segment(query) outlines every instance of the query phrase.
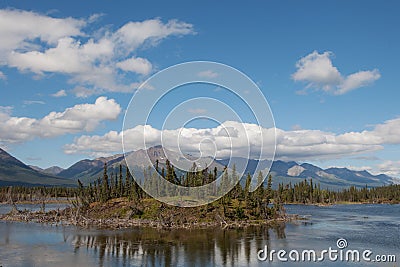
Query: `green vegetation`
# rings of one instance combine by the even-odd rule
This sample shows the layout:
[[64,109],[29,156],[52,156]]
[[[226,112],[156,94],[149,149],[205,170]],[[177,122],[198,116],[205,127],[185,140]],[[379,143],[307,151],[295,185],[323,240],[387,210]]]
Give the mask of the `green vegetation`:
[[308,180],[305,180],[293,186],[292,184],[279,184],[278,189],[274,194],[279,197],[282,202],[287,203],[318,204],[350,203],[400,203],[400,185],[395,184],[386,186],[368,188],[367,184],[362,188],[357,188],[354,186],[349,187],[348,189],[344,189],[340,191],[333,191],[325,189],[321,189],[320,186],[315,184],[312,179]]
[[[228,194],[218,200],[204,207],[194,208],[188,213],[188,208],[173,207],[168,206],[152,199],[145,193],[127,169],[125,179],[123,176],[122,166],[120,166],[118,174],[113,174],[109,177],[106,163],[104,167],[103,177],[86,187],[78,180],[79,186],[77,190],[77,197],[76,206],[79,206],[82,212],[92,209],[100,203],[110,203],[119,198],[119,202],[124,202],[128,201],[131,211],[131,215],[140,218],[154,218],[151,214],[156,215],[153,209],[163,209],[182,214],[191,213],[196,210],[200,216],[206,220],[210,218],[210,214],[221,217],[221,220],[229,220],[231,221],[248,219],[253,220],[267,220],[280,218],[284,214],[284,210],[278,197],[272,202],[274,195],[272,188],[272,177],[269,176],[267,188],[262,185],[254,192],[247,191],[250,185],[251,176],[247,174],[246,184],[243,188],[239,182]],[[199,171],[193,166],[192,172],[188,172],[185,176],[178,178],[172,165],[167,160],[166,170],[162,169],[159,173],[166,179],[171,182],[183,185],[200,186],[210,182],[216,179],[217,171],[209,172],[207,170]],[[237,174],[234,167],[231,176],[225,167],[221,180],[220,186],[214,190],[223,190]],[[156,182],[156,173],[151,173],[149,169],[145,171],[144,177],[149,177],[145,182],[147,186],[158,186]],[[181,196],[182,201],[191,201],[189,196]],[[259,179],[263,179],[263,174],[259,172]],[[160,189],[157,190],[169,190],[168,188]]]
[[[0,202],[6,202],[13,205],[15,216],[9,220],[25,220],[29,219],[55,223],[64,220],[74,224],[83,226],[98,225],[105,227],[126,227],[135,225],[160,226],[169,228],[174,227],[213,226],[221,224],[226,226],[271,223],[278,220],[288,220],[283,204],[291,203],[312,204],[359,203],[400,203],[400,185],[394,185],[372,188],[365,187],[361,188],[352,187],[339,191],[321,189],[319,184],[315,184],[312,179],[302,181],[294,185],[290,184],[279,184],[277,190],[272,189],[273,180],[270,174],[266,182],[254,191],[249,193],[252,178],[249,174],[233,187],[229,192],[219,199],[203,206],[188,208],[167,205],[152,198],[147,194],[132,176],[129,170],[119,166],[118,173],[110,173],[105,163],[102,177],[85,187],[78,179],[78,187],[74,188],[60,187],[0,187]],[[148,168],[144,170],[144,188],[150,188],[166,195],[171,188],[161,188],[157,182],[157,172],[165,179],[175,184],[188,187],[199,186],[213,182],[217,178],[218,170],[198,170],[194,164],[190,171],[178,177],[173,166],[168,161],[164,168],[159,169],[156,161],[155,172]],[[49,212],[46,217],[33,214],[22,214],[16,207],[17,202],[32,202],[41,203],[44,211],[44,203],[61,197],[69,198],[73,206],[61,212]],[[221,174],[220,180],[212,190],[218,192],[230,186],[231,181],[238,179],[235,166],[230,172],[226,167]],[[188,203],[194,199],[189,195],[181,195],[178,200],[182,203]],[[264,178],[261,172],[257,175],[259,183]]]
[[11,202],[11,203],[16,202],[22,203],[23,202],[41,202],[44,200],[47,202],[52,200],[57,201],[63,198],[74,198],[79,190],[75,187],[37,187],[15,186],[9,186],[7,187],[0,187],[0,203]]

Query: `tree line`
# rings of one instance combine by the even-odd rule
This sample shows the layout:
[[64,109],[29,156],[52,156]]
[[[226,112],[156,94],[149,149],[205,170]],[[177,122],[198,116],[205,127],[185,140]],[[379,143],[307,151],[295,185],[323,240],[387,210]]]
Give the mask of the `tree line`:
[[6,186],[4,187],[0,187],[0,203],[13,201],[14,202],[33,202],[42,201],[43,199],[50,200],[52,199],[57,200],[60,198],[70,198],[74,197],[77,193],[77,188],[69,187],[43,187],[45,186],[38,187],[16,186]]
[[[191,170],[183,174],[178,175],[173,165],[167,159],[165,167],[160,168],[157,159],[154,172],[151,167],[143,170],[144,178],[140,186],[127,167],[119,166],[119,171],[115,173],[109,173],[106,163],[104,166],[103,175],[85,187],[78,179],[78,188],[62,187],[28,187],[22,186],[0,187],[0,202],[22,202],[27,201],[32,202],[52,199],[76,197],[78,204],[85,207],[95,202],[106,202],[111,199],[124,197],[138,205],[145,199],[150,198],[142,188],[153,190],[160,190],[160,194],[167,194],[168,188],[160,188],[158,174],[171,183],[187,187],[201,186],[215,181],[221,174],[221,181],[213,190],[217,192],[232,186],[231,182],[239,180],[234,165],[230,172],[227,167],[220,174],[215,167],[211,172],[207,169],[199,170],[194,164]],[[282,204],[290,203],[313,204],[331,204],[341,202],[393,203],[400,203],[400,185],[395,184],[379,187],[367,187],[357,188],[353,186],[340,190],[323,189],[311,179],[306,179],[296,184],[278,184],[277,189],[272,189],[272,178],[269,174],[266,184],[262,183],[260,187],[253,192],[249,192],[251,176],[247,174],[224,196],[213,203],[213,205],[220,206],[226,216],[245,218],[270,218],[277,217],[283,210]],[[258,175],[259,182],[263,178],[261,171]]]
[[314,183],[312,179],[306,179],[294,185],[290,183],[285,185],[283,184],[279,184],[275,194],[277,196],[285,203],[319,204],[331,204],[341,202],[352,202],[375,203],[400,203],[400,185],[396,184],[389,185],[378,187],[369,187],[366,184],[364,187],[358,188],[354,186],[340,190],[335,191],[321,188],[319,184]]

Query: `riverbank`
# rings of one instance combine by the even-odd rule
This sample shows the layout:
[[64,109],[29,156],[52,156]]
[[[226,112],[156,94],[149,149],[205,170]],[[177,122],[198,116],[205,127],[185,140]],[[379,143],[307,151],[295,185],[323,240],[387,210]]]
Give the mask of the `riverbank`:
[[[146,227],[170,229],[193,229],[213,227],[226,228],[238,228],[261,225],[268,225],[272,226],[292,221],[303,220],[301,216],[283,213],[279,217],[272,219],[258,219],[230,217],[225,215],[220,206],[210,204],[205,206],[193,208],[186,208],[169,206],[152,199],[144,199],[138,204],[136,204],[126,198],[118,198],[110,200],[105,203],[92,203],[86,208],[69,207],[61,209],[47,211],[13,210],[6,214],[0,214],[0,220],[5,221],[43,223],[53,225],[72,225],[87,228],[116,229],[136,227]],[[398,204],[392,203],[346,202],[342,201],[334,203],[287,203],[284,205],[294,205],[317,206],[323,207],[337,205],[378,204]],[[71,204],[71,201],[66,199],[52,200],[46,202],[46,204],[57,203]],[[41,205],[42,203],[37,201],[33,202],[25,201],[17,204],[32,204]],[[234,201],[233,206],[237,205]]]
[[145,199],[140,204],[136,204],[123,198],[109,200],[105,203],[93,203],[87,208],[70,207],[44,212],[38,211],[34,212],[26,210],[22,211],[18,210],[14,210],[6,214],[0,215],[0,220],[4,221],[27,222],[44,223],[54,225],[72,225],[87,228],[95,227],[105,229],[115,229],[135,227],[149,227],[171,229],[189,229],[215,227],[225,228],[239,228],[258,225],[274,225],[300,219],[299,216],[283,214],[276,218],[272,219],[249,219],[251,218],[233,219],[225,216],[221,209],[213,205],[209,205],[193,208],[186,208],[169,206],[152,199]]
[[400,201],[394,200],[391,201],[387,200],[383,200],[379,201],[370,201],[372,202],[366,201],[341,201],[326,203],[304,203],[294,202],[282,203],[285,205],[307,205],[324,207],[328,206],[339,205],[363,205],[378,204],[376,205],[385,204],[390,204],[394,205],[396,204],[400,204]]
[[[30,204],[34,205],[49,204],[71,204],[72,199],[75,199],[73,198],[62,197],[60,198],[51,198],[43,200],[34,200],[30,201],[30,200],[19,201],[15,201],[14,204],[19,205]],[[9,204],[9,201],[3,201],[5,202],[0,202],[0,206],[1,205]]]

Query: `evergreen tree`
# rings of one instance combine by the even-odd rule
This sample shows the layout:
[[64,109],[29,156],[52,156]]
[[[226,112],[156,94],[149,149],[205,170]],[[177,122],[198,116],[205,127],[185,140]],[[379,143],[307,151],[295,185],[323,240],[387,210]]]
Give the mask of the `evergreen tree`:
[[108,181],[107,167],[107,163],[105,163],[104,166],[103,176],[101,190],[101,200],[102,202],[106,202],[109,198],[110,200],[110,195]]
[[118,189],[118,197],[122,197],[124,194],[124,186],[122,170],[122,166],[120,163],[119,168],[119,172]]
[[130,197],[131,197],[131,192],[132,188],[131,187],[131,176],[128,168],[126,165],[125,185],[125,196]]

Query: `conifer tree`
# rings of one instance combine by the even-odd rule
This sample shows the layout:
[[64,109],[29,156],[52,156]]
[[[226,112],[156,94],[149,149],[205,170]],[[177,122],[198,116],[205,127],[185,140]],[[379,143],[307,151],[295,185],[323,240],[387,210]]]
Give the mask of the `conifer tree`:
[[109,190],[108,180],[107,167],[107,163],[105,163],[104,166],[103,177],[102,181],[101,194],[101,200],[102,202],[106,202],[110,197]]
[[126,169],[125,184],[125,196],[130,197],[131,195],[131,189],[132,191],[131,184],[131,176],[128,168],[126,165]]
[[124,194],[124,186],[122,170],[122,166],[120,163],[119,168],[119,172],[118,189],[118,197],[122,197]]

